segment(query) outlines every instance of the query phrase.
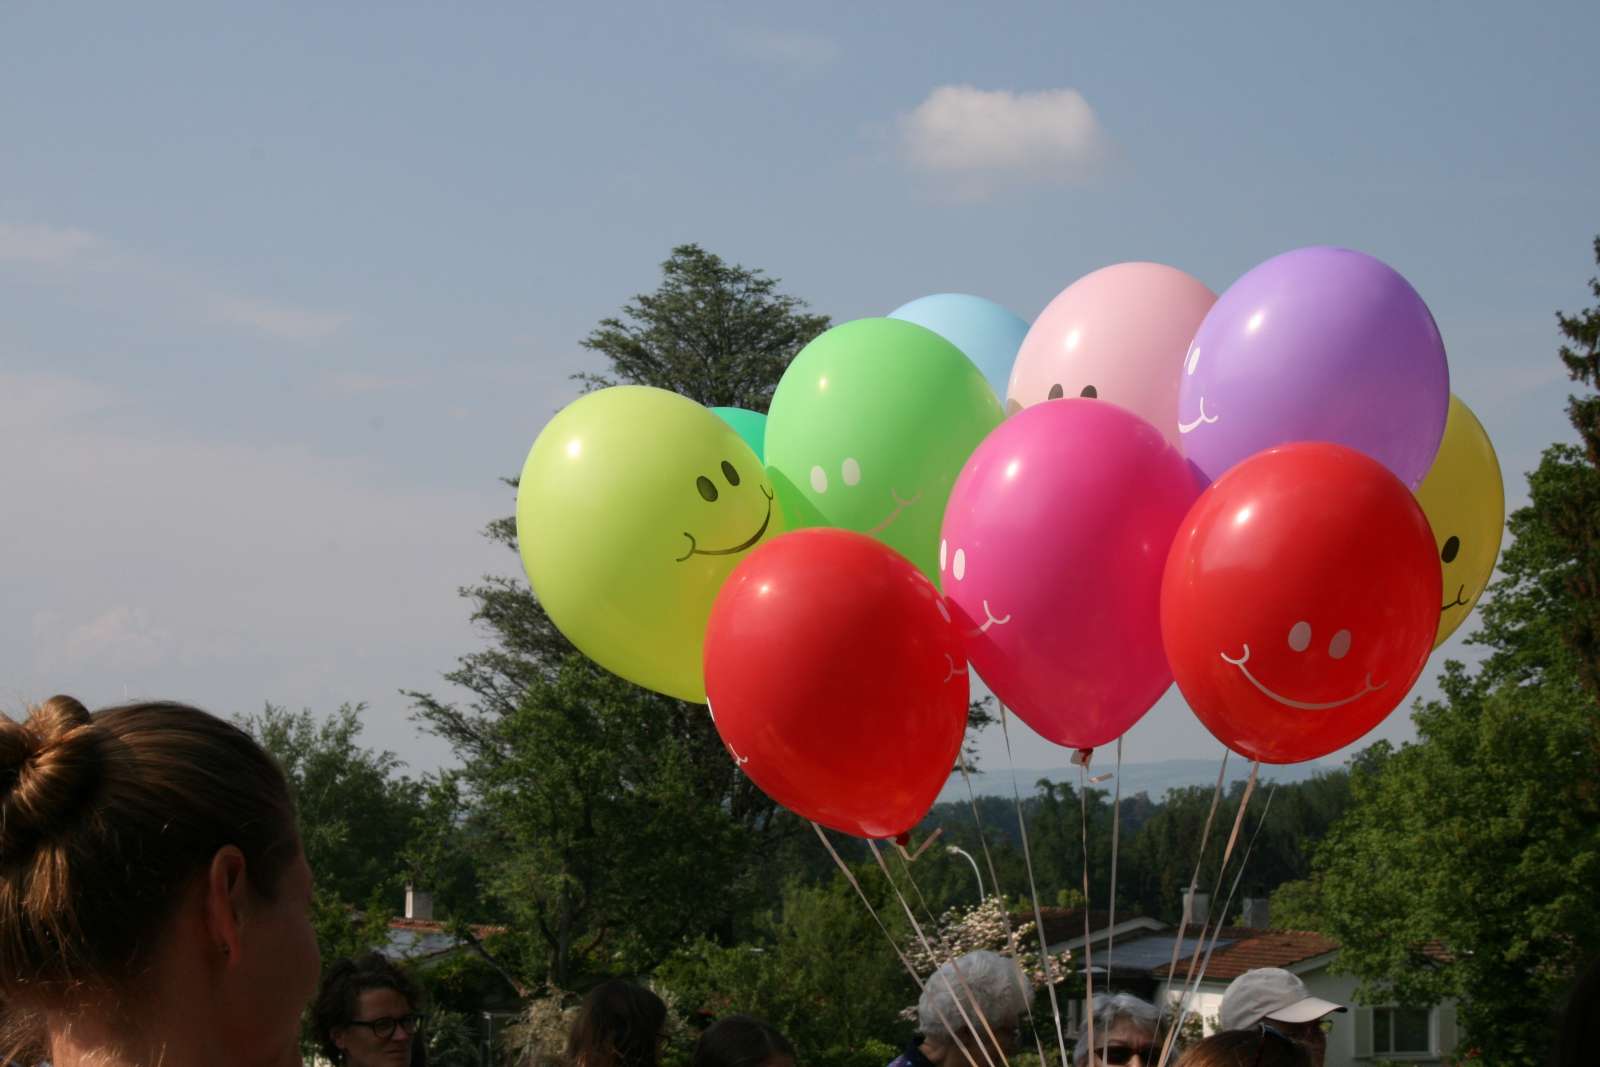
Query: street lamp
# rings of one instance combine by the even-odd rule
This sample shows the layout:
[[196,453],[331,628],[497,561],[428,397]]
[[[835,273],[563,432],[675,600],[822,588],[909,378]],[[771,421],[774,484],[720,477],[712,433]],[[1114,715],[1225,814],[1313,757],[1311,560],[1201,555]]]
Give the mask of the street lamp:
[[946,847],[948,853],[962,856],[971,864],[978,883],[980,904],[984,901],[985,897],[983,885],[979,868],[974,858],[963,849],[956,845],[952,844]]

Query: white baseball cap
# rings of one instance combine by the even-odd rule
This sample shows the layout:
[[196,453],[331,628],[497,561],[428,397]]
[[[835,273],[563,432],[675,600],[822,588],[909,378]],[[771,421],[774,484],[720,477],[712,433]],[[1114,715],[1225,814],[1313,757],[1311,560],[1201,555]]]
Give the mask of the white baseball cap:
[[1345,1012],[1347,1007],[1311,996],[1303,980],[1282,968],[1261,968],[1246,972],[1232,981],[1224,995],[1220,1009],[1220,1025],[1224,1030],[1250,1029],[1267,1020],[1296,1024],[1314,1021],[1334,1012]]

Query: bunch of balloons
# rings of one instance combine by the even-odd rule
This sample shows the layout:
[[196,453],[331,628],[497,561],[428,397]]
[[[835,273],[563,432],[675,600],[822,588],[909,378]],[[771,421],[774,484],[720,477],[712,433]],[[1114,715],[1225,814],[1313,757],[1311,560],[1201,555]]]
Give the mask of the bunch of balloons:
[[1363,736],[1405,699],[1433,649],[1462,623],[1490,578],[1500,544],[1504,505],[1498,462],[1480,423],[1450,391],[1444,347],[1427,305],[1397,272],[1363,253],[1317,246],[1282,254],[1254,268],[1218,297],[1187,273],[1155,263],[1124,263],[1093,272],[1064,289],[1031,324],[981,297],[943,293],[828,330],[802,349],[778,385],[768,414],[704,407],[667,391],[624,385],[584,395],[540,433],[521,474],[517,512],[518,540],[529,579],[554,622],[582,652],[626,679],[689,701],[705,701],[732,759],[771,797],[807,818],[864,837],[900,836],[927,812],[960,752],[974,673],[1041,736],[1072,749],[1091,749],[1120,737],[1176,682],[1196,716],[1226,745],[1249,758],[1281,763],[1318,758]]

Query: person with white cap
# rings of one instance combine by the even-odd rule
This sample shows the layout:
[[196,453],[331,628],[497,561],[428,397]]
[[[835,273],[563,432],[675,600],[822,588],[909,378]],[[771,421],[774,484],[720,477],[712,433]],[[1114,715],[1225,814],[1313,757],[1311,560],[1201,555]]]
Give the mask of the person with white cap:
[[1251,1030],[1264,1025],[1308,1047],[1315,1067],[1322,1067],[1326,1050],[1328,1017],[1334,1013],[1347,1011],[1346,1007],[1311,995],[1302,979],[1282,968],[1259,968],[1247,972],[1234,979],[1225,992],[1220,1008],[1220,1025],[1223,1030]]

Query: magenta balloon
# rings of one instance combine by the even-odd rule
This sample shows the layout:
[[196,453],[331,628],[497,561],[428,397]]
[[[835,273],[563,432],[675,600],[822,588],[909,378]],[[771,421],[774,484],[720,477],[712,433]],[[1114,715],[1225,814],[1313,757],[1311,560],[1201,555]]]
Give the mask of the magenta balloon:
[[1342,248],[1309,247],[1279,255],[1250,270],[1221,296],[1200,325],[1186,356],[1179,398],[1179,428],[1185,453],[1211,480],[1256,452],[1292,441],[1325,441],[1347,445],[1376,459],[1414,489],[1428,472],[1443,435],[1450,393],[1445,351],[1434,319],[1420,296],[1402,276],[1376,258]]
[[945,512],[940,550],[941,586],[966,639],[967,657],[996,696],[1044,738],[1071,748],[1092,748],[1120,737],[1172,684],[1160,633],[1160,589],[1168,549],[1199,488],[1185,460],[1156,427],[1121,407],[1088,399],[1071,398],[1026,408],[1000,425],[978,446],[957,479]]

